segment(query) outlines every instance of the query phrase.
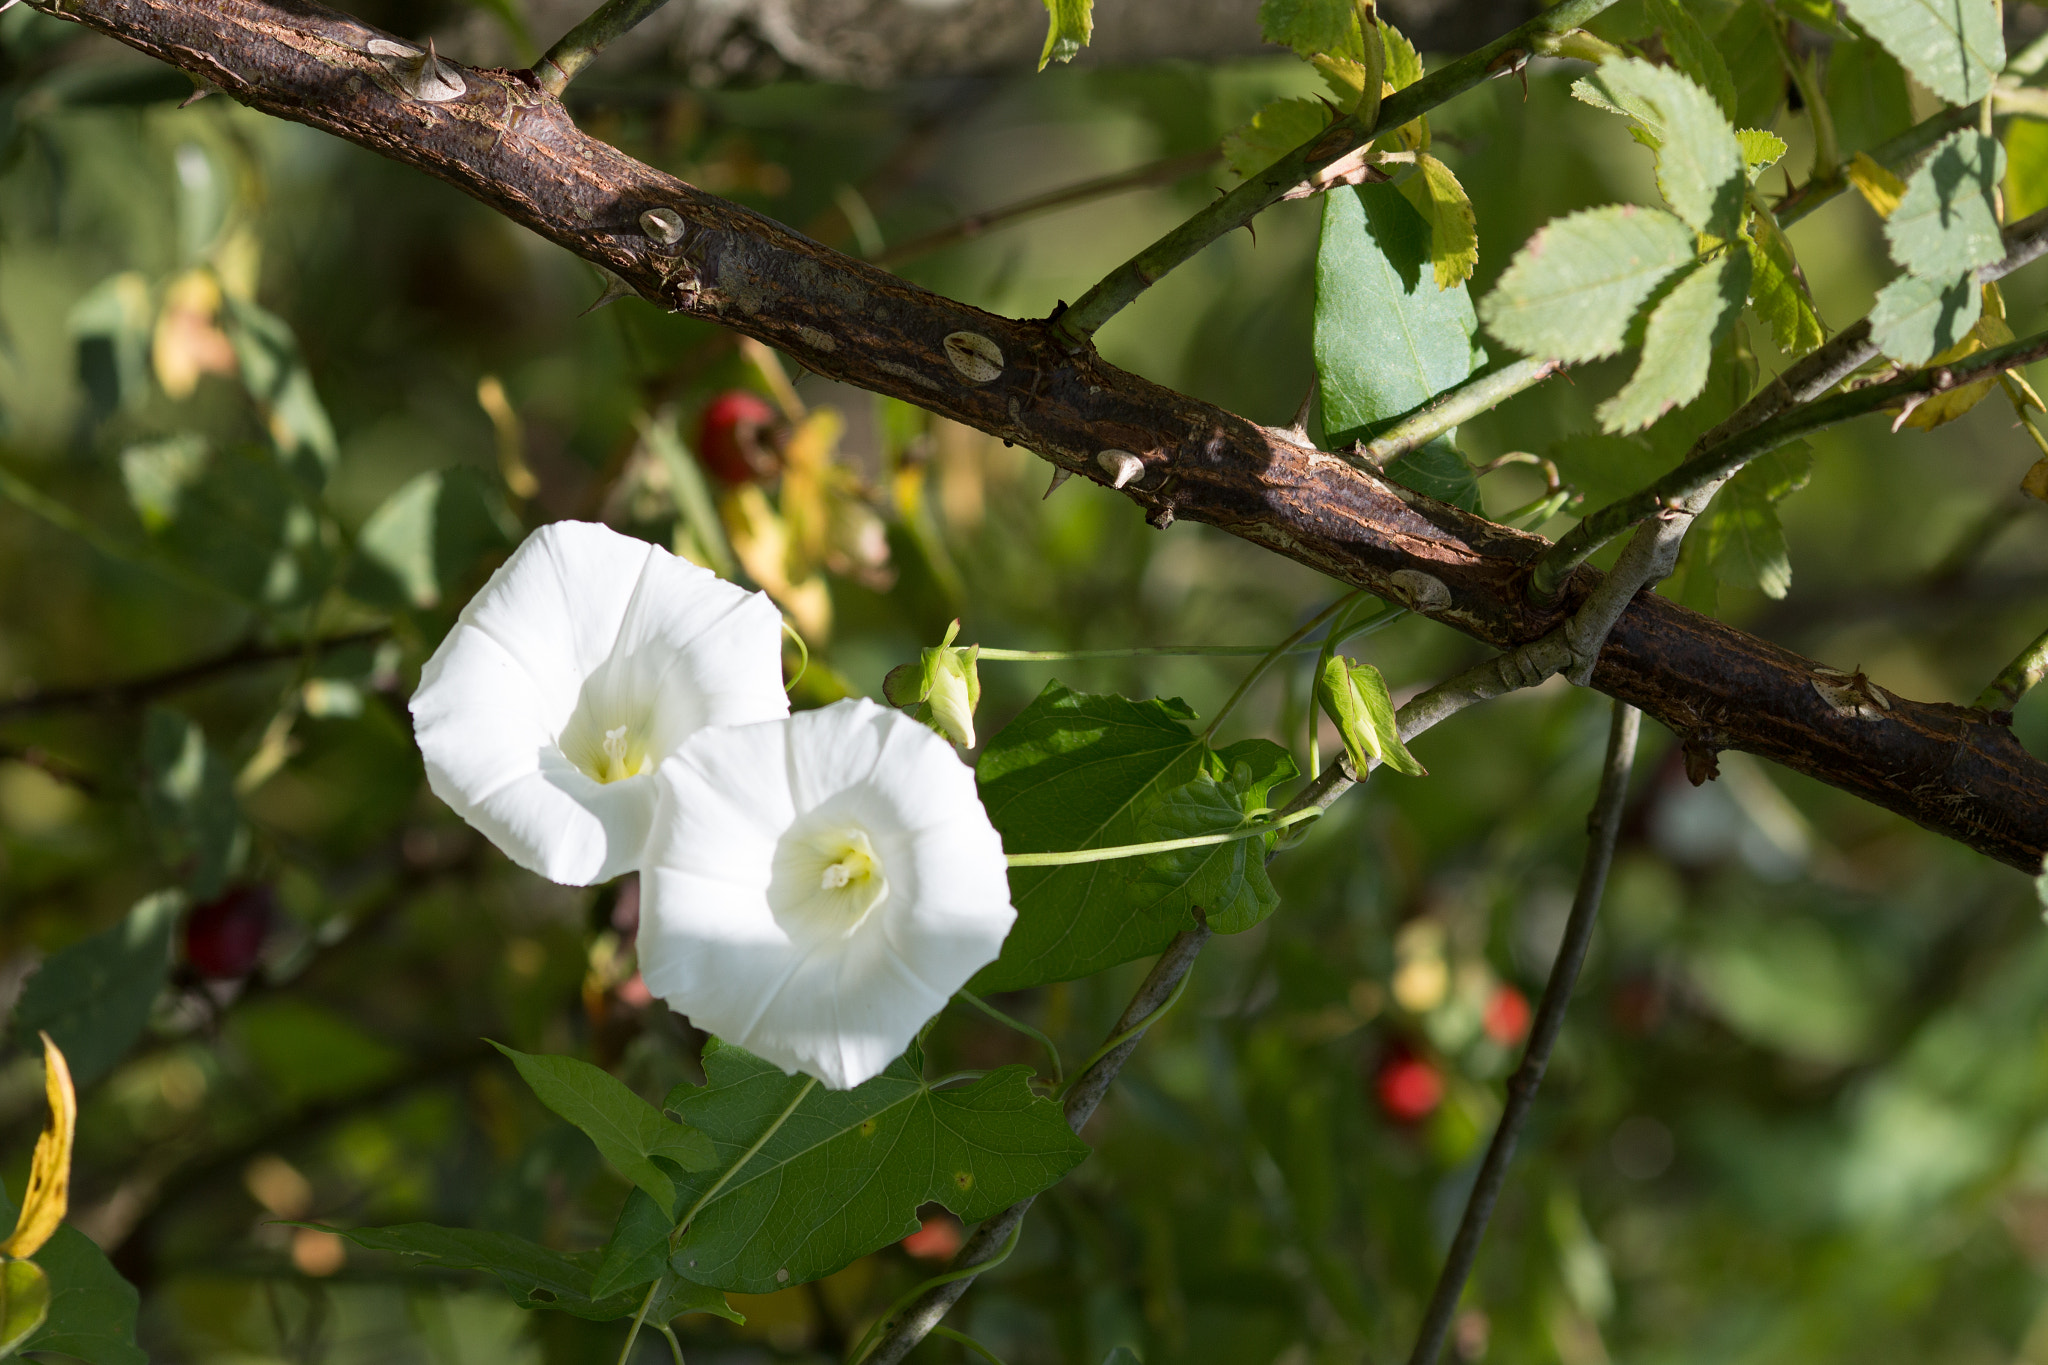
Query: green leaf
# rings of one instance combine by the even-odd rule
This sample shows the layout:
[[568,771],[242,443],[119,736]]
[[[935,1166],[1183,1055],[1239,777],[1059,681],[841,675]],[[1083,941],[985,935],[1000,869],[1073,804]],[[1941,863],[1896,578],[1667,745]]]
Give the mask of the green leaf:
[[1924,365],[1933,355],[1957,344],[1970,332],[1981,312],[1981,293],[1972,270],[1946,282],[1909,274],[1900,277],[1880,291],[1870,314],[1873,339],[1885,356],[1909,365]]
[[1954,134],[1940,142],[1908,179],[1905,196],[1883,224],[1894,258],[1912,274],[1934,280],[2001,260],[2005,252],[1994,196],[2004,172],[2004,149],[1996,140],[1969,129]]
[[1735,134],[1742,151],[1744,162],[1752,179],[1760,171],[1773,165],[1785,155],[1788,149],[1783,139],[1768,131],[1752,128],[1739,128]]
[[1319,705],[1338,727],[1355,772],[1363,780],[1376,762],[1411,776],[1426,776],[1426,770],[1413,758],[1400,738],[1393,702],[1377,668],[1336,654],[1326,659],[1315,686]]
[[1092,35],[1092,0],[1044,0],[1048,15],[1048,28],[1038,67],[1041,72],[1051,61],[1070,62],[1088,43]]
[[1439,438],[1388,463],[1381,471],[1384,476],[1406,488],[1471,512],[1480,511],[1480,493],[1477,473],[1446,436]]
[[1890,52],[1923,86],[1953,105],[1979,101],[1990,90],[1993,77],[2002,69],[2007,59],[1997,0],[1843,0],[1851,17]]
[[153,706],[146,715],[142,751],[145,773],[144,806],[167,864],[185,868],[193,898],[204,902],[219,894],[246,854],[247,839],[234,789],[234,774],[195,721],[171,709]]
[[[1069,1128],[1058,1105],[1031,1092],[1026,1066],[1003,1067],[970,1086],[934,1091],[919,1077],[923,1058],[915,1047],[881,1075],[847,1092],[814,1087],[763,1147],[697,1215],[670,1262],[678,1275],[735,1292],[763,1293],[819,1278],[918,1229],[918,1207],[936,1201],[970,1224],[1049,1187],[1086,1157],[1089,1149]],[[736,1047],[714,1041],[704,1052],[705,1086],[678,1086],[665,1107],[710,1136],[718,1151],[717,1171],[679,1181],[680,1198],[691,1203],[751,1147],[808,1083]]]
[[295,995],[274,994],[241,1003],[231,1017],[228,1030],[235,1046],[254,1061],[265,1090],[289,1109],[314,1101],[362,1093],[395,1075],[406,1061],[403,1054],[336,1010]]
[[0,1260],[0,1357],[9,1356],[22,1347],[32,1333],[43,1326],[50,1309],[51,1289],[47,1275],[35,1262],[28,1260]]
[[1743,150],[1727,117],[1708,92],[1681,73],[1637,59],[1610,61],[1574,85],[1574,94],[1586,98],[1596,93],[1605,99],[1591,101],[1622,110],[1642,124],[1655,140],[1659,189],[1678,216],[1697,230],[1721,238],[1733,237],[1740,220],[1746,184]]
[[[1431,263],[1431,227],[1396,187],[1380,184],[1331,191],[1325,199],[1316,270],[1314,341],[1326,440],[1332,447],[1367,438],[1469,376],[1484,357],[1473,342],[1478,323],[1465,285],[1439,289]],[[1449,434],[1432,443],[1457,460]]]
[[162,440],[131,445],[120,453],[122,479],[130,500],[146,530],[158,532],[176,519],[184,492],[199,481],[206,469],[211,449],[205,437],[195,433],[185,433]]
[[2048,123],[2027,119],[2013,119],[2006,132],[2007,170],[2005,193],[2007,217],[2015,222],[2048,206]]
[[[1840,145],[1846,152],[1874,147],[1906,129],[1914,121],[1907,79],[1898,62],[1874,42],[1863,38],[1837,38],[1831,45],[1827,63],[1825,94]],[[2027,126],[2025,120],[2015,120],[2013,127]]]
[[151,392],[149,357],[153,308],[147,279],[132,270],[106,278],[77,300],[70,311],[66,326],[76,348],[76,367],[95,418],[103,420],[117,410],[142,403]]
[[1748,254],[1728,251],[1698,265],[1657,304],[1649,316],[1638,367],[1624,387],[1595,410],[1604,430],[1625,433],[1649,426],[1671,410],[1691,401],[1705,387],[1714,344],[1733,325],[1746,301],[1750,271]]
[[1735,84],[1735,107],[1729,119],[1737,126],[1769,127],[1785,97],[1787,77],[1772,31],[1773,19],[1759,0],[1743,0],[1726,12],[1718,27],[1710,29],[1715,47],[1722,56]]
[[[597,1252],[562,1254],[511,1234],[415,1223],[383,1228],[329,1229],[365,1248],[404,1255],[441,1268],[485,1270],[495,1276],[522,1307],[556,1309],[588,1320],[605,1321],[636,1315],[645,1296],[638,1290],[595,1299],[589,1292]],[[650,1321],[664,1321],[686,1312],[709,1312],[739,1323],[745,1319],[726,1305],[722,1295],[702,1285],[679,1281],[649,1315]]]
[[1574,363],[1606,357],[1622,349],[1635,310],[1668,275],[1695,259],[1695,235],[1677,218],[1657,210],[1625,205],[1583,210],[1549,222],[1516,254],[1478,311],[1492,335],[1521,352]]
[[1769,598],[1782,599],[1789,590],[1791,575],[1789,553],[1775,506],[1784,496],[1804,486],[1811,472],[1811,449],[1803,442],[1796,442],[1752,463],[1727,483],[1716,496],[1704,521],[1704,549],[1716,578],[1729,585],[1758,588]]
[[[976,767],[983,802],[1009,853],[1065,851],[1145,842],[1149,809],[1198,777],[1206,759],[1201,740],[1183,723],[1194,714],[1179,700],[1132,701],[1118,696],[1075,693],[1056,681],[989,741]],[[1011,869],[1010,884],[1017,920],[998,959],[976,975],[970,987],[983,994],[1074,978],[1159,951],[1194,920],[1167,903],[1148,915],[1143,902],[1133,905],[1137,858],[1053,867]]]
[[1273,100],[1259,110],[1249,122],[1226,136],[1223,145],[1226,164],[1241,177],[1248,178],[1261,172],[1321,132],[1332,121],[1329,107],[1321,101],[1303,98]]
[[35,1261],[48,1276],[50,1296],[47,1318],[23,1348],[25,1352],[51,1352],[99,1365],[146,1365],[148,1358],[135,1342],[139,1292],[118,1273],[97,1246],[76,1228],[64,1225],[36,1254]]
[[48,1032],[66,1056],[76,1086],[83,1090],[121,1058],[140,1034],[168,974],[170,945],[185,899],[180,893],[165,891],[144,898],[131,909],[121,923],[50,955],[27,981],[14,1012],[13,1027],[17,1042],[30,1044],[39,1029]]
[[1824,329],[1784,234],[1766,215],[1758,214],[1752,218],[1752,237],[1746,242],[1751,266],[1750,301],[1758,316],[1770,327],[1776,345],[1789,356],[1801,356],[1819,346],[1824,339]]
[[1378,26],[1385,52],[1384,81],[1396,91],[1420,81],[1425,74],[1423,64],[1415,47],[1398,29],[1382,17]]
[[303,604],[325,584],[331,563],[330,551],[322,542],[319,517],[303,482],[275,460],[247,447],[220,450],[180,492],[176,519],[163,527],[161,544],[173,556],[245,602],[275,608]]
[[1479,254],[1475,215],[1469,196],[1451,169],[1433,155],[1418,154],[1416,172],[1401,184],[1402,194],[1424,219],[1429,229],[1429,254],[1436,284],[1441,291],[1467,281],[1475,268]]
[[339,458],[334,429],[318,396],[290,324],[252,302],[229,295],[220,321],[232,344],[245,386],[266,417],[270,437],[283,463],[314,489],[322,486]]
[[1351,0],[1262,0],[1259,11],[1261,35],[1266,42],[1289,47],[1305,60],[1319,54],[1336,53],[1348,45],[1355,45],[1357,29],[1356,12]]
[[1726,62],[1691,10],[1676,0],[1650,0],[1648,7],[1651,16],[1661,29],[1665,48],[1678,69],[1711,95],[1725,116],[1732,121],[1736,115],[1736,96],[1734,82]]
[[[1131,860],[1129,899],[1144,919],[1190,924],[1196,907],[1218,933],[1238,933],[1261,922],[1277,908],[1280,900],[1263,866],[1271,844],[1270,837],[1254,837]],[[1265,806],[1267,794],[1275,783],[1295,775],[1295,764],[1283,748],[1264,740],[1250,740],[1210,755],[1209,765],[1188,783],[1148,808],[1139,842],[1154,842],[1232,831],[1242,826],[1250,812]]]
[[403,485],[372,513],[357,535],[359,556],[352,567],[350,593],[373,606],[431,608],[470,586],[486,556],[509,550],[521,537],[519,525],[496,487],[475,470],[459,467],[420,474]]
[[548,1108],[589,1136],[607,1162],[665,1209],[675,1209],[675,1182],[654,1160],[662,1157],[688,1171],[704,1171],[716,1158],[710,1141],[705,1135],[674,1123],[616,1078],[598,1067],[567,1056],[525,1054],[495,1042],[491,1045],[512,1061],[525,1081]]

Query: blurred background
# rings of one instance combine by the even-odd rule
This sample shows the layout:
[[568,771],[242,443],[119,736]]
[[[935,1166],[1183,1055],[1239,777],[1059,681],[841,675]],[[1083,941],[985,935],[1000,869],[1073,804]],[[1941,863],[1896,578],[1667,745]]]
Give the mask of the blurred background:
[[[467,597],[530,526],[597,517],[774,592],[812,645],[797,705],[865,693],[961,617],[963,642],[1031,649],[1275,643],[1343,590],[1278,557],[1187,522],[1155,533],[1127,502],[1081,480],[1041,502],[1049,469],[1025,451],[801,374],[760,349],[631,299],[592,313],[597,272],[440,184],[327,137],[253,114],[109,43],[21,7],[0,16],[0,1005],[22,1000],[0,1061],[0,1177],[18,1198],[42,1115],[34,974],[67,946],[141,924],[170,937],[172,963],[95,987],[118,1044],[73,1060],[84,1091],[72,1217],[142,1292],[141,1340],[157,1362],[566,1362],[613,1358],[623,1328],[517,1309],[489,1282],[414,1271],[279,1220],[501,1227],[570,1250],[602,1244],[627,1187],[478,1040],[588,1057],[652,1098],[696,1072],[701,1036],[647,995],[633,968],[634,888],[560,889],[514,868],[426,792],[403,706],[418,669]],[[1825,787],[1732,753],[1695,789],[1670,734],[1650,724],[1594,954],[1452,1342],[1463,1361],[2048,1361],[2048,946],[2025,878]],[[1096,1155],[1038,1203],[1015,1258],[971,1292],[956,1320],[1013,1364],[1096,1363],[1121,1344],[1150,1364],[1285,1365],[1404,1357],[1564,923],[1607,722],[1607,701],[1557,681],[1460,716],[1415,744],[1428,778],[1376,777],[1274,864],[1281,911],[1204,954],[1189,997],[1147,1040],[1088,1133]],[[693,84],[670,62],[608,61],[571,88],[581,125],[639,157],[979,307],[1041,317],[1231,183],[1210,149],[1270,97],[1314,93],[1309,67],[1259,50],[1250,0],[1212,47],[1030,72],[1030,58],[833,78],[741,60]],[[1946,427],[1894,436],[1876,419],[1820,436],[1811,485],[1784,505],[1793,584],[1782,599],[1695,572],[1671,590],[1748,630],[1917,699],[1965,702],[2044,624],[2048,509],[2018,490],[2037,453],[2000,402]],[[1318,205],[1283,204],[1168,278],[1100,335],[1113,361],[1268,424],[1285,424],[1308,388]],[[1474,196],[1482,245],[1475,297],[1543,220],[1589,203],[1655,201],[1649,153],[1568,93],[1572,68],[1538,64],[1433,114],[1436,146]],[[959,1235],[945,1217],[818,1285],[734,1301],[749,1323],[681,1320],[692,1363],[833,1360],[897,1294],[944,1263]],[[1595,504],[1647,480],[1677,450],[1582,438],[1624,365],[1556,379],[1463,430],[1466,455],[1545,454]],[[1048,682],[1219,707],[1248,660],[1152,659],[982,666],[984,736]],[[1791,232],[1827,324],[1852,323],[1890,272],[1875,216],[1844,196]],[[494,4],[370,15],[464,60],[527,61],[563,21],[557,7]],[[1000,1000],[1085,1058],[1120,1010],[1143,965]],[[1410,618],[1360,644],[1401,698],[1482,657],[1472,641]],[[1306,665],[1271,672],[1226,727],[1307,749]],[[940,1068],[1035,1060],[1027,1040],[949,1010],[931,1041]],[[948,230],[964,216],[1134,169],[1144,184],[971,234]],[[1537,499],[1542,480],[1525,464],[1483,480],[1492,516]],[[2006,283],[2014,331],[2039,330],[2048,291],[2037,268]],[[2036,753],[2048,742],[2048,704],[2030,696],[2015,723]],[[1778,111],[1795,178],[1811,156],[1802,115]],[[1905,123],[1841,129],[1844,148],[1872,145]]]

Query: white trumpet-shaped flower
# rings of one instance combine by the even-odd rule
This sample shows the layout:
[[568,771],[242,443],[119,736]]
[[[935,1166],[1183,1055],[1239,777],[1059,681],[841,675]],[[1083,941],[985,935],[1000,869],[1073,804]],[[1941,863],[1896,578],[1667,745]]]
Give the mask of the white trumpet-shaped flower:
[[850,1088],[881,1072],[974,972],[995,958],[1014,920],[1002,843],[979,801],[971,772],[936,733],[901,713],[858,699],[763,724],[702,731],[657,771],[661,800],[643,869],[639,961],[646,986],[698,1025],[792,1072],[802,1070],[835,1089]]
[[654,545],[590,523],[559,522],[533,532],[473,599],[425,667],[410,706],[431,789],[517,863],[557,882],[584,886],[638,867],[656,804],[654,769],[702,727],[768,720],[788,714],[780,667],[780,615],[764,595],[744,591]]

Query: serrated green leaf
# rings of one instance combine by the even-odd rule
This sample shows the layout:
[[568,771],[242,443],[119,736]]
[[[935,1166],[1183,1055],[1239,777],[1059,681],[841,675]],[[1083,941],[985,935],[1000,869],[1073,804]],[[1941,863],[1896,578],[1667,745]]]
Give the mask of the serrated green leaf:
[[[1009,853],[1062,851],[1150,842],[1152,809],[1198,779],[1211,757],[1185,722],[1194,715],[1180,701],[1132,701],[1118,696],[1075,693],[1055,682],[989,742],[976,768],[982,799]],[[1151,859],[1132,858],[1046,868],[1015,868],[1009,878],[1018,917],[998,959],[974,978],[971,988],[982,994],[1069,979],[1160,951],[1175,933],[1194,924],[1187,900],[1161,896],[1139,884]],[[1241,816],[1224,823],[1224,830],[1241,824]]]
[[1912,274],[1937,280],[1999,260],[2005,254],[1995,202],[1995,191],[2004,173],[2004,149],[1996,140],[1969,129],[1955,133],[1938,144],[1906,182],[1906,190],[1896,209],[1885,219],[1884,231],[1895,259]]
[[1266,42],[1292,48],[1298,56],[1307,59],[1319,54],[1339,53],[1348,45],[1355,45],[1356,12],[1351,0],[1262,0],[1259,11],[1261,34]]
[[659,1156],[689,1171],[702,1171],[716,1159],[711,1142],[705,1135],[675,1123],[605,1070],[567,1056],[526,1054],[494,1042],[493,1046],[511,1061],[546,1107],[588,1135],[608,1163],[665,1209],[675,1208],[675,1186],[669,1174],[654,1162]]
[[1658,186],[1674,212],[1697,230],[1727,239],[1735,234],[1741,213],[1746,182],[1743,151],[1728,120],[1711,94],[1681,73],[1637,59],[1610,61],[1574,85],[1575,94],[1585,87],[1604,96],[1607,107],[1623,109],[1656,138]]
[[[1326,196],[1317,258],[1314,342],[1326,440],[1334,447],[1367,438],[1469,376],[1484,357],[1473,342],[1478,323],[1465,285],[1439,289],[1431,262],[1431,228],[1398,189],[1384,184],[1334,190]],[[1449,434],[1435,442],[1460,464]]]
[[[1031,1092],[1028,1067],[1006,1066],[969,1086],[934,1092],[920,1077],[921,1057],[914,1048],[882,1074],[847,1092],[813,1087],[768,1141],[697,1214],[669,1263],[678,1276],[736,1292],[763,1293],[817,1279],[918,1229],[918,1207],[937,1201],[971,1224],[1046,1188],[1084,1159],[1090,1149],[1071,1132],[1058,1105]],[[679,1181],[681,1199],[691,1204],[757,1142],[808,1083],[738,1048],[715,1041],[704,1051],[705,1086],[682,1085],[664,1106],[710,1136],[718,1153],[717,1169]]]
[[159,892],[137,902],[118,925],[51,954],[26,981],[13,1015],[13,1032],[18,1044],[31,1045],[38,1030],[47,1031],[66,1055],[75,1085],[82,1090],[117,1063],[140,1034],[168,974],[171,942],[186,899],[177,892]]
[[1752,179],[1760,171],[1774,164],[1784,156],[1788,149],[1783,139],[1768,131],[1754,128],[1740,128],[1735,134],[1742,151],[1744,162]]
[[[441,1268],[483,1270],[495,1276],[522,1307],[554,1309],[596,1322],[636,1315],[646,1295],[638,1290],[594,1299],[589,1292],[598,1252],[560,1253],[512,1234],[415,1223],[382,1228],[328,1229],[367,1249],[395,1253]],[[745,1320],[725,1303],[722,1293],[701,1284],[677,1280],[664,1300],[650,1311],[649,1320],[665,1322],[682,1313],[707,1312],[741,1323]]]
[[1904,131],[1913,121],[1911,100],[1905,73],[1897,61],[1872,40],[1861,38],[1837,38],[1831,45],[1827,64],[1825,93],[1840,145],[1844,150],[1869,149]]
[[1736,115],[1736,98],[1734,82],[1726,62],[1691,10],[1676,0],[1649,0],[1649,15],[1661,29],[1665,48],[1678,69],[1711,95],[1725,116],[1732,121]]
[[50,1308],[51,1290],[47,1275],[35,1262],[28,1260],[0,1260],[0,1358],[12,1355],[44,1324]]
[[1575,363],[1609,356],[1621,349],[1637,308],[1668,275],[1695,259],[1695,235],[1682,221],[1662,211],[1627,205],[1584,210],[1550,221],[1517,253],[1478,310],[1490,333],[1522,353]]
[[1718,492],[1703,521],[1703,546],[1716,579],[1733,586],[1756,587],[1775,600],[1787,595],[1791,580],[1789,553],[1775,505],[1785,496],[1805,486],[1812,470],[1811,448],[1804,442],[1795,442],[1753,462],[1733,478]]
[[1038,67],[1041,72],[1051,61],[1070,62],[1088,43],[1092,36],[1092,0],[1043,0],[1048,13],[1048,28]]
[[1747,254],[1729,251],[1698,265],[1650,312],[1638,368],[1624,387],[1595,410],[1603,429],[1612,432],[1634,431],[1653,424],[1667,412],[1692,400],[1705,387],[1714,344],[1738,318],[1747,296],[1750,270]]
[[1259,173],[1321,132],[1331,121],[1330,109],[1322,101],[1304,98],[1274,100],[1260,109],[1251,120],[1225,137],[1223,148],[1226,163],[1238,176],[1248,178]]
[[1726,12],[1718,27],[1710,27],[1714,44],[1731,74],[1735,89],[1735,107],[1730,119],[1736,126],[1769,127],[1785,97],[1788,80],[1771,30],[1775,22],[1759,0],[1744,0]]
[[2008,219],[2016,222],[2048,206],[2048,123],[2027,119],[2013,119],[2006,130],[2007,172],[2005,184],[2005,199]]
[[1927,88],[1951,104],[1975,103],[1989,92],[1993,78],[2007,61],[1997,0],[1843,0],[1850,16]]
[[1752,235],[1746,243],[1751,265],[1750,304],[1769,327],[1778,348],[1791,356],[1802,356],[1819,346],[1824,339],[1824,330],[1787,240],[1775,223],[1759,213],[1752,220]]
[[1402,183],[1401,192],[1428,224],[1430,259],[1437,287],[1442,291],[1470,279],[1479,257],[1475,214],[1468,194],[1451,169],[1436,157],[1425,153],[1417,155],[1416,173]]
[[1398,91],[1421,80],[1425,73],[1423,64],[1415,47],[1401,32],[1383,17],[1379,25],[1385,56],[1384,80],[1393,90]]
[[1315,685],[1318,704],[1338,727],[1354,770],[1362,778],[1368,775],[1373,764],[1381,763],[1409,776],[1426,776],[1426,770],[1412,757],[1399,736],[1396,711],[1381,674],[1375,667],[1336,654],[1325,660]]
[[1972,271],[1947,281],[1926,279],[1916,275],[1903,275],[1879,292],[1870,315],[1873,339],[1885,356],[1909,365],[1923,365],[1936,353],[1957,344],[1969,333],[1981,313],[1981,296]]

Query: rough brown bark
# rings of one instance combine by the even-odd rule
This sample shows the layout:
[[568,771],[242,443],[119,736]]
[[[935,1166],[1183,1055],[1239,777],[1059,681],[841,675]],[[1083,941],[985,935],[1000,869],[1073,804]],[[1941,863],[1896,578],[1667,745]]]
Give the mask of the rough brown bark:
[[[820,373],[911,402],[1032,449],[1059,467],[1107,483],[1099,451],[1135,452],[1146,472],[1123,490],[1162,529],[1178,517],[1207,522],[1503,648],[1525,642],[1554,626],[1599,578],[1583,569],[1553,609],[1532,608],[1524,588],[1528,565],[1547,543],[1407,491],[1248,421],[1061,346],[1045,322],[997,317],[914,286],[655,170],[586,135],[524,73],[464,68],[465,94],[440,104],[412,100],[366,47],[380,32],[302,0],[46,0],[46,6],[208,80],[252,107],[322,129],[449,181],[500,212],[624,278],[647,298],[760,338]],[[1985,713],[1898,698],[1871,687],[1845,701],[1845,680],[1796,655],[1651,594],[1624,613],[1593,676],[1594,686],[1657,717],[1698,749],[1741,748],[1819,778],[2032,874],[2048,849],[2048,769]],[[674,231],[642,220],[651,209],[673,214]]]

